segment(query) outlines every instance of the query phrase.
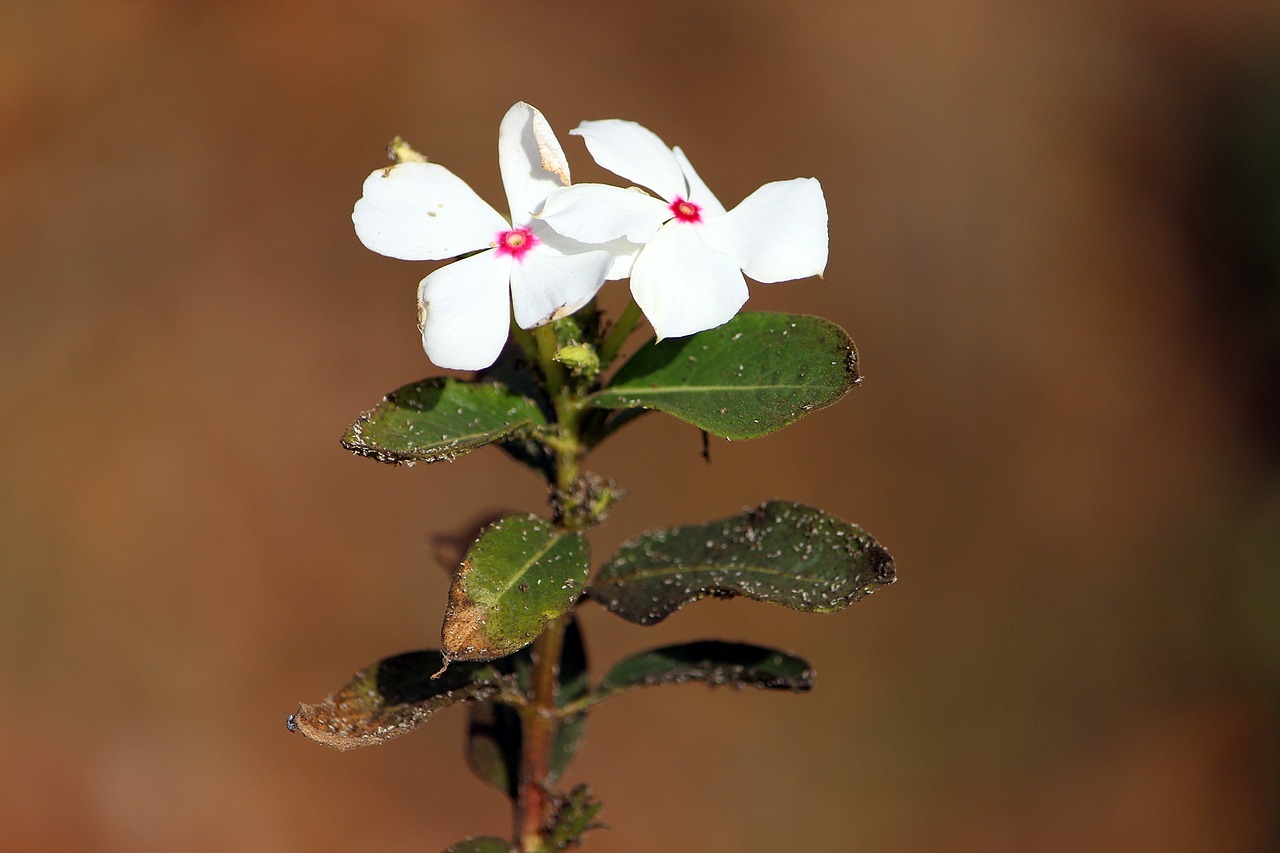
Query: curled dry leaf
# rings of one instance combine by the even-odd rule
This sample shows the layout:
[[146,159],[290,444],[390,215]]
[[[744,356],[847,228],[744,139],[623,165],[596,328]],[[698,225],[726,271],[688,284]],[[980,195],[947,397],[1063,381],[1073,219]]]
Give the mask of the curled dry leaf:
[[356,673],[343,688],[316,704],[301,704],[296,713],[289,718],[289,728],[312,740],[338,750],[346,750],[382,743],[417,728],[439,709],[460,702],[487,699],[515,683],[515,675],[502,675],[489,666],[477,664],[454,665],[437,677],[432,677],[443,667],[443,658],[437,650],[405,653],[385,659]]

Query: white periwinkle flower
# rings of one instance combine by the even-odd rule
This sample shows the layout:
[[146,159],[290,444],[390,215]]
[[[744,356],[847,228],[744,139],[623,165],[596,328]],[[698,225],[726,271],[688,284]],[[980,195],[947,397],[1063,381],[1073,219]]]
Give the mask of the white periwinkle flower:
[[547,199],[540,217],[563,235],[589,243],[602,243],[621,237],[643,245],[631,268],[631,291],[659,338],[684,336],[721,325],[733,317],[749,297],[743,273],[757,281],[771,283],[822,274],[828,255],[827,210],[820,184],[815,178],[802,178],[765,184],[728,212],[704,184],[679,147],[670,148],[655,134],[633,121],[607,120],[583,122],[570,133],[583,137],[597,164],[656,193],[659,199],[637,190],[597,184],[580,184],[553,192]]
[[499,163],[511,215],[510,223],[464,182],[439,164],[406,161],[370,174],[351,216],[358,236],[366,247],[383,255],[404,260],[441,260],[483,250],[436,270],[421,281],[419,288],[419,312],[424,348],[430,360],[441,367],[468,370],[482,369],[495,362],[507,339],[512,308],[519,327],[532,328],[576,311],[595,295],[614,261],[611,252],[564,238],[534,216],[550,192],[570,184],[568,164],[553,131],[539,111],[521,101],[505,114],[499,129]]

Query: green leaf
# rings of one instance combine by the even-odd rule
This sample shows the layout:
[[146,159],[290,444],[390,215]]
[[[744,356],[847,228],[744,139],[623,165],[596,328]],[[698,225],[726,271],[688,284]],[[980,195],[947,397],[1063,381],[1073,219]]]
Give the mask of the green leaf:
[[[512,340],[505,348],[494,365],[477,374],[477,381],[496,382],[505,387],[511,392],[536,403],[540,409],[541,417],[540,424],[554,420],[554,405],[546,395],[536,375],[530,368],[521,348]],[[531,433],[518,433],[499,442],[498,446],[516,461],[535,471],[550,483],[556,480],[556,461],[554,452],[550,450]]]
[[843,608],[897,578],[890,554],[858,527],[803,504],[773,500],[753,510],[706,524],[650,531],[625,543],[603,568],[589,591],[590,596],[621,617],[642,625],[657,623],[688,603],[710,595],[721,597],[742,596],[807,612],[829,612]]
[[547,446],[535,438],[529,436],[502,440],[496,445],[513,459],[534,471],[550,484],[556,482],[556,456]]
[[460,842],[447,849],[444,853],[518,853],[518,849],[506,840],[494,837],[473,837]]
[[575,618],[569,617],[564,638],[559,666],[559,684],[556,696],[556,704],[561,706],[577,698],[586,692],[589,686],[588,673],[588,660],[580,626]]
[[590,549],[582,534],[559,531],[546,521],[532,515],[514,515],[502,519],[484,530],[472,545],[452,581],[442,633],[445,655],[453,660],[490,660],[511,654],[535,640],[547,623],[573,608],[586,582]]
[[[589,690],[588,661],[581,631],[575,618],[567,627],[560,662],[559,685],[556,695],[556,704],[561,707],[585,695]],[[586,713],[578,713],[562,719],[555,732],[548,775],[548,785],[558,781],[578,749],[586,727]]]
[[402,387],[391,393],[373,409],[363,414],[349,427],[342,440],[344,446],[355,453],[389,464],[409,464],[450,460],[463,453],[500,440],[521,438],[537,426],[545,424],[546,418],[536,402],[516,393],[499,383],[467,382],[447,377],[435,377]]
[[599,701],[625,691],[645,687],[701,681],[713,686],[723,685],[750,686],[771,690],[806,692],[813,687],[813,671],[805,660],[778,650],[749,644],[714,641],[700,641],[657,648],[628,657],[612,668],[594,692],[593,699]]
[[580,713],[564,718],[556,729],[548,775],[548,783],[553,784],[558,781],[579,748],[586,727],[586,713]]
[[522,744],[522,727],[518,711],[508,705],[490,700],[472,706],[469,712],[466,758],[469,767],[478,778],[496,788],[510,798],[516,798],[519,767]]
[[381,743],[415,729],[439,709],[460,702],[486,699],[515,685],[515,676],[501,674],[491,666],[479,664],[461,664],[452,666],[440,673],[445,661],[437,650],[407,653],[387,658],[356,673],[346,686],[317,704],[301,704],[295,714],[289,718],[289,727],[310,739],[338,750],[347,750]]
[[734,440],[758,437],[785,427],[810,412],[831,405],[860,382],[855,345],[843,329],[819,317],[771,313],[743,313],[722,326],[687,337],[648,342],[617,373],[608,386],[588,399],[594,406],[612,409],[629,408],[660,409],[715,435]]
[[[467,750],[468,764],[477,776],[511,797],[515,797],[522,743],[522,731],[519,713],[508,705],[492,700],[471,706]],[[588,690],[586,652],[576,620],[571,620],[567,627],[559,665],[560,686],[557,695],[557,705],[562,706],[583,696]],[[555,734],[547,782],[554,785],[577,750],[585,726],[585,712],[568,717],[561,721]],[[520,691],[528,691],[532,670],[532,657],[527,647],[512,655],[495,661],[491,665],[503,672],[515,675]]]

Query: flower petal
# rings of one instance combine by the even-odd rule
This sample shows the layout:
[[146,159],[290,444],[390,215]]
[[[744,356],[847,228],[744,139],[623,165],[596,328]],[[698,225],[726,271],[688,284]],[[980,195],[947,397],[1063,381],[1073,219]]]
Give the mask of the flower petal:
[[630,276],[635,260],[643,246],[622,238],[601,245],[605,250],[610,252],[612,256],[612,262],[609,270],[606,275],[606,280],[621,280]]
[[429,359],[440,367],[463,370],[478,370],[490,366],[498,357],[507,339],[510,319],[509,285],[512,262],[508,256],[500,256],[494,251],[486,251],[442,267],[423,279],[419,287],[419,314],[424,348]]
[[726,211],[722,204],[710,190],[702,180],[691,164],[681,148],[677,146],[672,149],[681,169],[689,188],[687,199],[696,203],[703,208],[704,214],[715,215],[722,214]]
[[766,184],[754,192],[727,214],[705,219],[699,232],[708,245],[735,258],[747,276],[761,282],[770,283],[819,275],[825,270],[828,254],[828,221],[825,200],[819,182],[811,177]]
[[404,260],[438,260],[453,257],[491,245],[495,234],[510,227],[500,214],[478,196],[466,183],[442,166],[432,163],[406,162],[373,172],[364,182],[362,198],[354,206],[352,220],[358,237],[366,247],[380,254]]
[[519,102],[509,109],[499,127],[499,158],[502,177],[510,208],[512,222],[515,227],[527,225],[549,193],[570,183],[568,162],[548,122],[538,110],[523,102]]
[[673,215],[667,203],[641,191],[600,184],[585,183],[557,190],[546,199],[540,218],[561,234],[584,243],[597,244],[624,237],[635,243],[644,243],[655,234],[661,225]]
[[531,328],[571,314],[587,303],[598,291],[612,262],[610,254],[604,251],[591,251],[578,254],[560,255],[544,244],[535,248],[512,265],[510,280],[515,319],[521,328]]
[[578,254],[588,251],[604,251],[609,253],[612,259],[606,280],[616,280],[628,277],[633,261],[642,246],[623,238],[617,238],[603,243],[593,244],[584,243],[561,234],[541,219],[534,219],[528,227],[540,241],[559,254]]
[[671,149],[653,132],[634,122],[611,119],[598,121],[585,121],[569,133],[583,138],[592,156],[599,165],[620,176],[652,190],[668,202],[686,194],[687,187],[679,165]]
[[747,285],[734,259],[711,248],[701,240],[698,226],[672,221],[660,229],[639,254],[632,269],[631,282],[632,294],[660,338],[685,336],[721,325],[733,317],[748,298]]

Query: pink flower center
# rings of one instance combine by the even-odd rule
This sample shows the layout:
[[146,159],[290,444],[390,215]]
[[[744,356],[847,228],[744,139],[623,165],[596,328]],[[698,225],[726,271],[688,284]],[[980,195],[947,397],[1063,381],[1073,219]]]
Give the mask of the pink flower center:
[[678,197],[669,205],[669,210],[674,214],[674,218],[681,222],[690,223],[697,223],[701,221],[701,209],[699,205],[690,201]]
[[496,250],[498,255],[508,255],[516,260],[522,260],[525,255],[540,242],[530,229],[522,227],[513,229],[499,233],[496,239]]

